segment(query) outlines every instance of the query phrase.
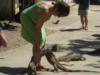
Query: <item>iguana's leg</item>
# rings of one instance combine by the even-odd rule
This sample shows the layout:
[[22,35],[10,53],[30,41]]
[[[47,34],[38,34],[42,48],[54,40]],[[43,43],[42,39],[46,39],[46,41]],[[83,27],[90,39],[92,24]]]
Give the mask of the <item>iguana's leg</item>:
[[48,52],[45,52],[45,56],[46,56],[48,62],[54,67],[54,71],[58,71],[58,67],[57,67],[54,54],[50,51],[46,51]]

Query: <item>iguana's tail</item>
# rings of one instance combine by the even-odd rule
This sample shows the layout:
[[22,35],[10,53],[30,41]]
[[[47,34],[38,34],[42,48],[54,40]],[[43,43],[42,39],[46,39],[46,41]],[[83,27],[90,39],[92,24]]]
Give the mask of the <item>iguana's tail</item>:
[[62,65],[58,62],[57,64],[56,64],[59,69],[65,72],[91,72],[100,73],[100,72],[96,71],[84,70],[74,70],[68,69]]

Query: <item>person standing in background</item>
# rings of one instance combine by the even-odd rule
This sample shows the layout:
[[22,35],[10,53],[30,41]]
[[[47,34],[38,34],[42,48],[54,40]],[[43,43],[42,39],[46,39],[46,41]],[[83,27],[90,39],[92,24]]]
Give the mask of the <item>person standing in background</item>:
[[87,14],[88,16],[88,11],[90,3],[90,0],[78,0],[79,2],[78,14],[80,17],[81,22],[82,26],[82,29],[87,30],[88,30],[88,18]]

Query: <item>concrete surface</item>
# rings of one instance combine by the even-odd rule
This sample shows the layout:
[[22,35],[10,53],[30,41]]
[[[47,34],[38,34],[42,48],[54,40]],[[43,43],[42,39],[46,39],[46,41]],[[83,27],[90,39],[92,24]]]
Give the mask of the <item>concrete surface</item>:
[[[60,23],[58,25],[52,24],[58,19],[53,17],[52,16],[52,20],[51,20],[46,23],[45,24],[48,29],[55,30],[55,33],[52,34],[47,37],[47,44],[58,44],[65,45],[66,47],[66,49],[64,51],[56,52],[55,53],[57,57],[60,56],[61,56],[71,51],[83,52],[88,51],[93,51],[97,48],[100,48],[100,15],[100,6],[91,5],[91,9],[89,13],[89,20],[88,29],[87,31],[83,30],[80,29],[81,25],[79,18],[79,16],[77,14],[77,5],[71,8],[71,13],[68,17],[60,19]],[[9,50],[5,52],[1,52],[0,55],[0,75],[17,75],[27,67],[30,60],[31,55],[31,47],[33,47],[29,44],[22,47],[15,49]],[[72,66],[66,66],[67,68],[75,70],[75,69],[79,70],[83,70],[96,71],[100,72],[100,54],[95,56],[87,54],[84,54],[84,57],[86,57],[86,61],[80,61],[65,63],[68,64],[75,64]],[[64,72],[60,71],[59,73],[53,72],[38,72],[39,75],[72,75],[100,75],[100,73],[90,72]],[[52,68],[52,67],[46,60],[43,56],[42,63],[45,67]]]

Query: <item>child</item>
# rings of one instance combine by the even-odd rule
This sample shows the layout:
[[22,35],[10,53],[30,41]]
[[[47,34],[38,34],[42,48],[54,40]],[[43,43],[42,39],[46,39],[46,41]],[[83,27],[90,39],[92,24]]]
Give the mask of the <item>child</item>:
[[57,16],[59,17],[63,17],[68,16],[70,9],[70,8],[67,4],[59,2],[55,3],[57,2],[51,1],[42,1],[40,2],[35,4],[30,7],[25,9],[21,14],[20,20],[21,18],[22,29],[21,33],[23,38],[33,45],[33,50],[32,48],[33,53],[32,51],[33,55],[31,61],[32,62],[34,62],[36,66],[36,69],[39,70],[44,69],[44,67],[40,65],[41,55],[42,51],[41,51],[43,47],[45,44],[46,38],[46,34],[45,29],[43,24],[48,20],[50,19],[51,15]]
[[88,29],[87,24],[88,26],[88,16],[87,18],[89,5],[90,4],[90,0],[79,0],[79,6],[78,11],[78,15],[80,15],[80,18],[82,26],[83,29],[86,30]]
[[6,39],[1,27],[0,28],[0,46],[8,47],[7,46],[7,39]]

